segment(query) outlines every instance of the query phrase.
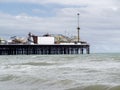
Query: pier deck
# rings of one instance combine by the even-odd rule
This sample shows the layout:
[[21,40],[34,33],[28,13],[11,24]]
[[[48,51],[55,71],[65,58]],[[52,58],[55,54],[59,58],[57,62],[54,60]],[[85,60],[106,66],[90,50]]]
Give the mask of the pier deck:
[[89,54],[90,53],[89,46],[88,44],[84,44],[80,45],[79,44],[69,45],[53,44],[54,45],[0,45],[0,55],[35,55],[33,54],[38,55],[45,55],[49,54],[47,55],[56,54],[83,54],[85,49],[86,54]]

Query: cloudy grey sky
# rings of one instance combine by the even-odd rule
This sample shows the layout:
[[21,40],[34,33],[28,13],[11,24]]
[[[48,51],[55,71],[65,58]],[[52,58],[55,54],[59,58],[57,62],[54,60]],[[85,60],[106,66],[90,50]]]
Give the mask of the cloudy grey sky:
[[57,34],[64,34],[68,35],[73,36],[77,35],[77,29],[76,31],[77,23],[77,13],[80,13],[80,25],[81,29],[80,32],[81,40],[87,41],[91,46],[91,51],[94,52],[120,52],[120,0],[0,0],[0,37],[7,38],[17,35],[18,36],[23,36],[25,37],[28,33],[29,32],[39,35],[46,33]]

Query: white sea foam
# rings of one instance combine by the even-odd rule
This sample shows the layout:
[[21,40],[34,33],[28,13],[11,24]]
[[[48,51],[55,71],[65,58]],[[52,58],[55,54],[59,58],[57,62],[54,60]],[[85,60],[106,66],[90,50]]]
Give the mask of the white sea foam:
[[26,55],[20,56],[0,56],[0,90],[119,90],[120,80],[119,75],[120,77],[120,54],[91,54],[89,55],[47,55],[49,56],[41,55],[36,55],[24,56]]

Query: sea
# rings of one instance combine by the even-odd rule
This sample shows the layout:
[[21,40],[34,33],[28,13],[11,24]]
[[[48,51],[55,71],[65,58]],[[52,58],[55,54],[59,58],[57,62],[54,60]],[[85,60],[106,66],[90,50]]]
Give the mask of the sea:
[[0,90],[120,90],[120,53],[103,53],[99,54],[93,54],[73,55],[6,55],[0,56]]

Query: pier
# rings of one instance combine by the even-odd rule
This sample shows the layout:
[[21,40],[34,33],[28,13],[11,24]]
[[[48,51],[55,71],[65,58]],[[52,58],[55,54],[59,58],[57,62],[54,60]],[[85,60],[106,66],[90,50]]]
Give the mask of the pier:
[[0,55],[46,55],[61,54],[84,54],[84,53],[88,54],[90,53],[89,46],[88,44],[80,45],[76,44],[72,45],[64,45],[54,44],[52,45],[0,45]]
[[85,54],[90,54],[90,46],[86,41],[82,41],[80,38],[80,33],[79,16],[80,14],[79,13],[77,14],[78,18],[77,17],[78,22],[77,33],[77,37],[70,38],[70,37],[63,35],[60,34],[56,35],[50,34],[46,34],[42,36],[40,36],[33,34],[30,32],[28,33],[28,37],[23,39],[24,38],[19,38],[15,36],[11,37],[11,41],[10,42],[5,40],[0,39],[0,55],[46,55],[67,54],[82,54],[87,53]]

